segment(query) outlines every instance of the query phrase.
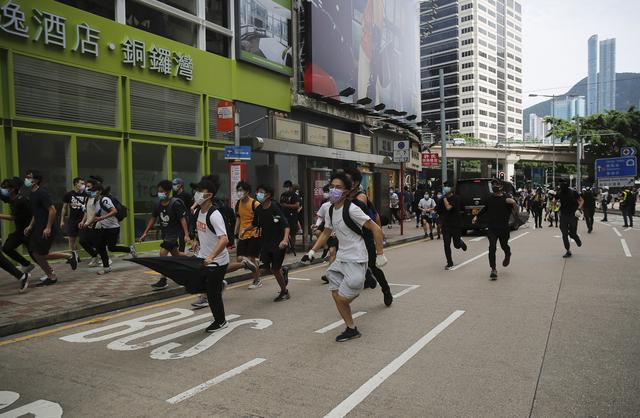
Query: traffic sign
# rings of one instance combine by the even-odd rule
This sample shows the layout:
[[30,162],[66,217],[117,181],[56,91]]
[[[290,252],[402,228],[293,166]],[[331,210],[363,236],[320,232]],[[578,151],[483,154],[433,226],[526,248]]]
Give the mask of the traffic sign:
[[406,163],[410,161],[410,147],[409,140],[403,140],[399,141],[395,141],[394,144],[394,159],[393,157],[394,162]]
[[633,157],[622,157],[612,158],[596,159],[595,166],[596,178],[621,177],[637,177],[637,161],[635,156]]
[[636,156],[637,151],[635,147],[622,147],[621,150],[621,157],[631,157]]
[[604,178],[598,178],[598,186],[601,187],[607,186],[608,187],[613,187],[617,188],[624,187],[633,187],[635,183],[635,177],[608,177]]
[[251,160],[251,146],[224,146],[224,158],[228,160]]
[[422,153],[422,167],[433,167],[439,165],[439,161],[438,154],[436,153]]

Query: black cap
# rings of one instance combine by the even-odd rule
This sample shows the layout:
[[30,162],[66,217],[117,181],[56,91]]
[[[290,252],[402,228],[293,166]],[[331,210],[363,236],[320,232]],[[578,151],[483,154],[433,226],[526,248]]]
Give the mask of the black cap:
[[214,183],[210,181],[205,179],[201,179],[198,183],[190,183],[190,185],[193,189],[200,190],[206,189],[208,192],[212,193],[216,193],[217,189]]

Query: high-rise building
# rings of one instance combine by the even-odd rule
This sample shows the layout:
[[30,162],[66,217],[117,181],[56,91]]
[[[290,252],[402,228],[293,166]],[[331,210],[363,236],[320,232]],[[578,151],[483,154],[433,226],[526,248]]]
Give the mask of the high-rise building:
[[529,114],[529,138],[533,140],[539,140],[544,142],[547,140],[548,126],[546,122],[545,124],[544,118],[539,116],[535,114]]
[[591,115],[598,112],[598,35],[592,35],[588,41],[588,68],[587,91],[587,115]]
[[615,109],[616,83],[616,68],[615,64],[616,56],[616,39],[612,38],[600,42],[599,59],[598,94],[598,112],[606,112],[604,111]]
[[446,128],[489,141],[503,141],[509,139],[523,139],[522,126],[522,7],[520,2],[511,0],[432,0],[423,2],[421,6],[421,26],[423,33],[421,47],[422,111],[424,120],[432,120],[439,124],[440,112],[438,70],[444,68],[445,104]]
[[555,98],[554,109],[554,117],[560,119],[571,120],[577,116],[582,117],[586,116],[586,100],[584,96],[572,97],[565,97],[559,96]]

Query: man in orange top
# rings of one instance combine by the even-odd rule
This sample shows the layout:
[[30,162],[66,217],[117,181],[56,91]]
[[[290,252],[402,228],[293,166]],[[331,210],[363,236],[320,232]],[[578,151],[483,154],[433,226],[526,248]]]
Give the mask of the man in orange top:
[[[256,266],[256,258],[259,257],[261,248],[260,234],[258,229],[253,229],[247,232],[243,232],[252,226],[255,210],[260,204],[258,201],[250,197],[251,187],[248,183],[242,181],[237,184],[236,189],[238,200],[235,207],[235,211],[237,219],[235,230],[235,235],[239,240],[237,246],[237,259],[239,262],[246,259]],[[256,289],[262,286],[259,269],[254,274],[253,284],[249,285],[249,289]]]

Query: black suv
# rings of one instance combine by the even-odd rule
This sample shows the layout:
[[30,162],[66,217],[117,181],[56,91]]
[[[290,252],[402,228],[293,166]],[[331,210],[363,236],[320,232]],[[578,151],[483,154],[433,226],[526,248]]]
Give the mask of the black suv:
[[[488,178],[478,178],[474,179],[466,179],[457,181],[456,193],[460,197],[462,206],[464,207],[464,211],[462,215],[462,228],[463,232],[470,230],[482,230],[487,228],[486,215],[480,217],[475,225],[472,222],[473,217],[479,213],[486,203],[486,199],[492,194],[491,182],[497,180]],[[516,193],[514,187],[510,182],[499,180],[503,185],[505,194],[512,196]],[[513,230],[518,229],[513,215],[509,222]]]

